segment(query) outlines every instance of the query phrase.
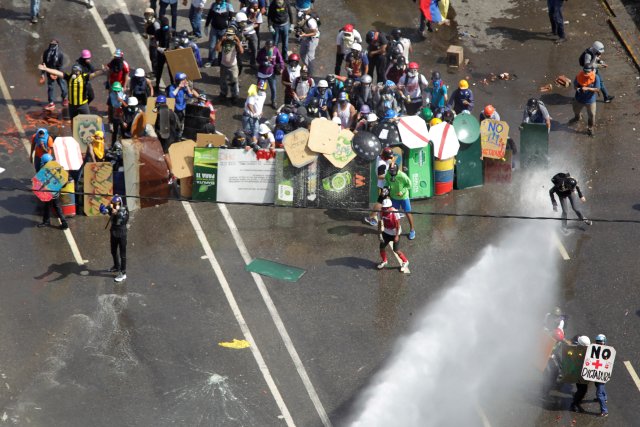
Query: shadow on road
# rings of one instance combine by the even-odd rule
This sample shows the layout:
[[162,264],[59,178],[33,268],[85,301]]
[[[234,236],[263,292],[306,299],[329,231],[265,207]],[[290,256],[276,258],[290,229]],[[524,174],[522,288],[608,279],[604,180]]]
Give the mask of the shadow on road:
[[329,266],[344,266],[349,267],[355,269],[362,269],[360,268],[369,269],[373,269],[376,267],[376,263],[369,259],[360,258],[356,257],[341,257],[327,260],[326,263]]
[[64,262],[66,263],[51,264],[46,271],[39,275],[33,278],[37,280],[42,280],[51,276],[52,277],[57,274],[58,276],[47,281],[50,282],[54,282],[68,278],[70,276],[87,276],[98,277],[113,278],[114,275],[104,270],[94,270],[88,269],[83,265],[81,266],[74,262]]

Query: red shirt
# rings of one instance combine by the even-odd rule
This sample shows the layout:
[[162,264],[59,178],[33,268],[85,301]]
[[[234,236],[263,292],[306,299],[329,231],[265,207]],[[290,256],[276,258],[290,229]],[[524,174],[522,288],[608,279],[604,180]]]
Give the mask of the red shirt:
[[130,72],[129,64],[125,61],[123,61],[123,69],[119,72],[109,71],[108,78],[110,88],[112,84],[117,81],[120,82],[124,89],[126,78]]

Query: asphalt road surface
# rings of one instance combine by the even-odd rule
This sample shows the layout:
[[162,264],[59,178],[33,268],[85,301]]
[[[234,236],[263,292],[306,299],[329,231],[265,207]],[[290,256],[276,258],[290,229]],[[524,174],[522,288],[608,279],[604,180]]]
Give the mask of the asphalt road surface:
[[[233,205],[170,203],[134,212],[130,221],[127,281],[119,286],[105,270],[111,265],[106,218],[71,218],[69,231],[38,229],[42,207],[27,189],[33,173],[23,138],[42,125],[70,132],[60,113],[43,114],[47,90],[38,84],[37,64],[50,39],[57,38],[70,66],[84,48],[92,50],[95,63],[107,63],[115,47],[122,48],[130,65],[147,69],[145,43],[139,36],[145,1],[113,0],[88,11],[80,0],[41,2],[45,19],[32,26],[26,0],[5,0],[0,7],[0,169],[0,318],[0,425],[131,426],[324,426],[345,424],[356,410],[354,403],[386,363],[399,338],[413,329],[416,316],[474,263],[482,249],[523,226],[525,220],[455,216],[416,215],[417,240],[401,242],[412,264],[410,276],[391,270],[377,271],[377,238],[373,229],[362,222],[362,213]],[[558,47],[550,34],[544,1],[504,0],[492,2],[453,2],[453,24],[421,38],[417,33],[418,16],[414,2],[316,1],[323,22],[318,61],[321,76],[333,69],[335,33],[344,23],[353,22],[363,35],[373,26],[385,31],[400,26],[414,42],[414,57],[426,75],[438,69],[453,90],[459,79],[468,78],[476,97],[476,111],[491,102],[516,131],[525,101],[560,74],[575,75],[579,53],[597,39],[605,43],[608,68],[602,73],[615,100],[610,104],[598,103],[596,138],[588,138],[584,124],[570,127],[572,89],[556,89],[542,96],[553,118],[549,170],[531,174],[516,168],[512,184],[488,185],[414,203],[414,209],[424,213],[553,216],[548,198],[549,179],[555,172],[568,170],[577,177],[588,200],[583,212],[596,221],[591,228],[575,223],[569,236],[560,236],[551,250],[558,258],[558,282],[553,300],[571,315],[567,335],[605,333],[617,351],[616,368],[608,389],[610,417],[597,419],[597,403],[587,403],[588,414],[569,413],[571,387],[556,393],[554,403],[542,403],[536,395],[539,378],[533,370],[516,395],[490,389],[478,402],[476,425],[491,426],[638,426],[640,351],[637,243],[640,238],[637,189],[640,130],[639,74],[606,23],[606,13],[599,0],[566,3],[568,41]],[[245,263],[258,256],[302,268],[307,272],[296,284],[248,274]],[[458,70],[447,70],[443,54],[452,43],[463,45],[469,64]],[[239,107],[221,106],[217,126],[225,134],[238,128]],[[217,95],[217,68],[209,68],[195,85],[210,95]],[[105,114],[103,78],[97,78],[95,111]],[[490,72],[516,75],[515,80],[480,83]],[[218,343],[248,339],[250,348],[229,349]],[[179,28],[188,28],[187,8],[180,6]],[[421,402],[426,417],[417,425],[428,425],[429,402]],[[242,94],[255,77],[242,74]]]

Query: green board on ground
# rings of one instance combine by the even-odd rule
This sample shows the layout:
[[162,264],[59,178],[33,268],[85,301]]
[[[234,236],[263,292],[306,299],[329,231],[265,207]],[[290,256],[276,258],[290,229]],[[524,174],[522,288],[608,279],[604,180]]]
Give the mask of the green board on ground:
[[459,190],[483,185],[484,181],[483,166],[483,161],[481,158],[481,146],[479,137],[473,144],[462,144],[456,156],[455,173],[455,188]]
[[543,168],[548,166],[548,155],[549,135],[545,124],[537,124],[525,123],[521,131],[520,146],[520,158],[522,169],[531,168]]
[[257,258],[246,266],[246,270],[252,272],[274,278],[287,281],[294,282],[298,281],[304,274],[305,270],[295,267],[263,259]]

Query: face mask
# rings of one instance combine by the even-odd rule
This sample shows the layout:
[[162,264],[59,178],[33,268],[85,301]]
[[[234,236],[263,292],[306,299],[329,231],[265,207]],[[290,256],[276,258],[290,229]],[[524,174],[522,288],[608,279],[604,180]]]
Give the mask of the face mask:
[[412,70],[408,72],[408,75],[411,77],[416,77],[418,73],[416,70]]

